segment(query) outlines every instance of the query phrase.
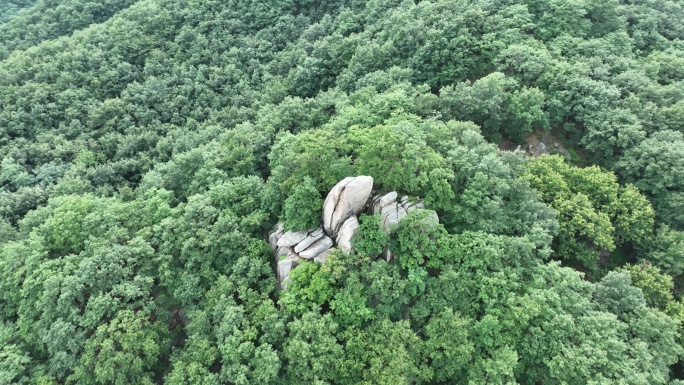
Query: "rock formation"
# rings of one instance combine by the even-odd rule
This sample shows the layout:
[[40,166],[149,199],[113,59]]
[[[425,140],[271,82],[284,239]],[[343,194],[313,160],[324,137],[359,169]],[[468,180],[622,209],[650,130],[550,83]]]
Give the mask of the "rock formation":
[[356,215],[351,215],[342,225],[339,230],[338,234],[336,238],[336,242],[341,251],[348,253],[351,252],[352,246],[351,239],[356,232],[359,227],[359,223],[358,219]]
[[373,184],[373,178],[369,176],[347,177],[335,186],[334,186],[326,198],[323,209],[323,227],[325,231],[330,237],[335,238],[342,224],[351,216],[360,214],[364,209],[371,195]]
[[424,208],[423,202],[411,202],[408,196],[404,196],[397,202],[398,193],[394,191],[382,196],[376,196],[372,199],[371,204],[372,213],[381,215],[381,224],[384,231],[389,234],[391,230],[392,226],[398,225],[401,220],[412,211],[416,209],[420,209]]
[[[315,229],[300,231],[285,231],[282,223],[277,224],[268,238],[277,262],[277,276],[281,289],[286,289],[290,272],[299,264],[308,260],[325,263],[328,255],[338,248],[346,254],[352,251],[352,239],[359,227],[358,215],[364,212],[381,215],[381,227],[388,235],[396,225],[413,210],[424,208],[423,202],[411,201],[408,196],[399,197],[396,191],[383,195],[377,195],[372,198],[373,178],[369,176],[346,177],[330,190],[323,207],[323,225]],[[387,248],[382,254],[388,262],[393,257]]]

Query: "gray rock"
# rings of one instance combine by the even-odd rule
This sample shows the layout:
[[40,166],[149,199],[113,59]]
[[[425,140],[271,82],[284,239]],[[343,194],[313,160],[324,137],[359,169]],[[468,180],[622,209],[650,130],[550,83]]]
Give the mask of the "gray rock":
[[378,204],[380,209],[396,201],[398,195],[396,191],[393,191],[379,198]]
[[278,223],[275,227],[274,225],[273,231],[269,234],[269,238],[268,239],[269,243],[272,247],[272,251],[275,253],[278,247],[277,244],[278,240],[283,236],[284,232],[284,228],[282,223]]
[[540,142],[538,146],[538,151],[539,155],[546,153],[547,153],[547,148],[545,144],[546,143]]
[[325,236],[312,244],[305,250],[299,253],[299,257],[306,259],[313,259],[321,253],[328,249],[330,249],[333,245],[333,241],[329,236]]
[[292,251],[292,248],[288,246],[280,246],[276,251],[276,258],[279,258],[280,256],[287,255]]
[[385,207],[381,211],[382,223],[382,227],[385,232],[389,234],[392,227],[399,224],[399,223],[408,213],[406,209],[398,203],[395,203]]
[[277,249],[277,244],[279,237],[279,235],[278,234],[274,232],[269,237],[268,241],[272,248],[272,252],[274,252],[275,253]]
[[351,252],[352,246],[351,239],[357,231],[359,227],[359,223],[357,217],[353,215],[345,221],[343,225],[341,226],[336,239],[337,246],[344,252],[347,253]]
[[558,153],[562,154],[566,159],[571,160],[572,158],[572,156],[568,150],[564,148],[560,148],[556,151],[558,151]]
[[279,284],[281,289],[286,290],[287,288],[287,281],[289,277],[289,273],[290,273],[292,269],[296,267],[298,263],[298,259],[295,255],[294,257],[289,257],[285,259],[278,262],[277,272],[277,276]]
[[373,185],[373,178],[369,176],[347,177],[337,184],[329,193],[324,203],[323,212],[324,231],[331,237],[335,237],[340,227],[350,216],[359,214],[364,208],[370,197]]
[[383,251],[383,258],[388,262],[390,262],[392,259],[392,254],[389,248],[385,248]]
[[283,246],[294,246],[306,238],[308,234],[308,231],[305,230],[301,231],[293,232],[291,231],[285,232],[282,237],[280,237],[276,245],[280,247]]
[[406,209],[407,213],[409,213],[416,209],[424,209],[424,205],[422,202],[419,202],[415,203],[410,203],[406,205]]
[[324,235],[322,228],[320,228],[310,232],[306,238],[305,238],[295,246],[294,251],[297,253],[299,253],[307,248],[316,241],[322,238]]
[[325,264],[328,255],[332,252],[336,250],[336,248],[331,248],[322,252],[317,256],[313,260],[322,264]]

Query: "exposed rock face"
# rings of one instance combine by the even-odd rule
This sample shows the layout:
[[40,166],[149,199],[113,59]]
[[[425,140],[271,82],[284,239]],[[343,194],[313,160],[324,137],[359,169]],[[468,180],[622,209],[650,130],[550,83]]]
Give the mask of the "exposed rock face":
[[339,248],[346,253],[351,252],[352,246],[351,239],[358,229],[359,227],[359,223],[355,214],[346,220],[342,225],[339,230],[336,240],[336,242]]
[[544,142],[540,142],[535,145],[531,144],[530,144],[528,148],[528,151],[532,156],[537,157],[541,156],[543,154],[548,154],[547,148]]
[[[345,253],[350,253],[353,247],[351,241],[359,227],[358,215],[365,211],[381,215],[381,227],[388,235],[397,224],[413,210],[425,208],[421,201],[412,201],[407,195],[400,198],[396,191],[383,195],[378,195],[369,201],[373,186],[373,178],[368,176],[347,177],[332,189],[326,198],[323,209],[323,226],[316,229],[292,232],[284,230],[283,224],[278,224],[268,236],[268,240],[275,255],[277,265],[277,275],[280,288],[286,290],[290,272],[299,264],[308,261],[325,263],[329,254],[338,248]],[[386,248],[381,255],[389,262],[392,258],[392,253]],[[434,222],[438,223],[437,213],[433,213]]]
[[280,246],[282,247],[278,247],[275,254],[276,254],[276,258],[278,258],[281,256],[288,255],[292,250],[292,248],[288,246]]
[[284,231],[282,224],[278,224],[268,238],[274,252],[277,265],[277,278],[281,289],[286,289],[290,271],[298,265],[302,259],[311,259],[324,262],[327,255],[333,245],[333,240],[326,236],[322,228],[319,228],[307,231],[287,232]]
[[298,264],[298,257],[294,256],[288,256],[288,257],[278,262],[277,271],[277,276],[280,288],[282,289],[286,289],[287,282],[287,278],[289,278],[289,274],[293,268],[295,268]]
[[305,250],[315,242],[324,237],[324,233],[322,229],[318,228],[308,234],[306,238],[305,238],[295,246],[294,251],[295,253],[299,253]]
[[323,252],[329,249],[333,246],[333,242],[331,238],[325,236],[312,244],[305,250],[299,253],[299,257],[306,259],[313,259]]
[[323,214],[324,230],[330,237],[335,238],[342,224],[351,216],[360,214],[366,206],[371,194],[373,186],[373,178],[369,176],[347,177],[335,186],[334,186],[326,198],[323,209]]
[[418,208],[422,209],[424,206],[422,202],[415,203],[410,201],[408,196],[404,196],[397,202],[398,193],[394,191],[382,196],[377,196],[373,198],[371,205],[372,212],[380,215],[382,219],[381,223],[384,231],[389,234],[393,226],[398,225],[400,221],[412,211]]
[[326,250],[314,258],[314,261],[323,264],[325,264],[328,254],[329,254],[337,249],[336,248],[333,248]]
[[285,246],[290,247],[295,246],[303,240],[308,236],[308,231],[301,231],[293,232],[289,231],[284,233],[282,237],[279,237],[276,245],[279,247]]

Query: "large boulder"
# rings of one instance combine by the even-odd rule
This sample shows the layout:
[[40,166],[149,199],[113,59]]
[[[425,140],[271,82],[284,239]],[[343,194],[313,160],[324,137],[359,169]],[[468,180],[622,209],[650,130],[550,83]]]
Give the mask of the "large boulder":
[[285,247],[292,247],[298,244],[308,236],[309,232],[305,230],[301,230],[303,231],[298,231],[294,232],[290,231],[286,232],[280,237],[279,237],[276,245],[279,247],[287,246]]
[[359,227],[359,223],[355,214],[346,220],[342,225],[339,230],[336,240],[337,245],[343,252],[347,253],[351,252],[352,246],[351,239],[354,235]]
[[324,232],[322,228],[318,228],[310,232],[309,233],[306,238],[305,238],[294,247],[295,253],[299,253],[307,249],[312,244],[325,236]]
[[403,206],[395,202],[382,208],[380,213],[382,218],[382,227],[385,232],[389,234],[393,226],[398,225],[401,220],[407,215],[407,213]]
[[278,248],[278,244],[277,246],[278,241],[284,234],[285,233],[283,224],[282,223],[278,223],[270,234],[268,240],[272,248],[272,251],[275,253]]
[[288,257],[278,262],[277,271],[277,278],[281,289],[287,289],[287,280],[292,269],[296,267],[298,263],[299,258],[294,254],[290,254]]
[[347,177],[335,186],[334,186],[326,198],[323,209],[323,215],[324,229],[328,236],[335,238],[342,224],[351,216],[360,214],[363,210],[371,195],[373,184],[373,178],[369,176]]
[[299,254],[300,257],[304,259],[313,259],[323,252],[329,249],[333,246],[333,241],[329,236],[324,236],[312,244],[305,250],[301,251]]

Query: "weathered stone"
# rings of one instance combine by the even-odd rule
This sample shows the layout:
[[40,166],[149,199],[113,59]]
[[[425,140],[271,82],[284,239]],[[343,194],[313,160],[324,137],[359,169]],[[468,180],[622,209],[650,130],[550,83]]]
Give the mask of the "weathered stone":
[[316,241],[322,238],[324,235],[322,228],[320,228],[310,232],[309,235],[296,245],[294,249],[295,253],[299,253],[307,248]]
[[288,246],[280,246],[276,251],[276,258],[279,258],[280,256],[287,255],[292,251],[292,248]]
[[272,250],[274,253],[277,249],[277,244],[278,238],[279,238],[277,233],[273,233],[269,235],[268,241],[272,248]]
[[407,213],[409,213],[416,209],[422,209],[424,208],[424,204],[422,202],[412,203],[410,202],[405,206]]
[[381,210],[382,222],[382,227],[385,232],[389,234],[393,226],[398,225],[401,220],[407,215],[407,211],[401,206],[397,203],[395,203],[385,207]]
[[544,142],[540,142],[535,145],[536,144],[530,144],[529,147],[529,152],[531,156],[537,157],[541,156],[543,154],[548,154],[547,148]]
[[572,159],[572,156],[568,150],[564,148],[559,148],[557,151],[567,159],[570,160]]
[[325,236],[312,244],[305,250],[299,253],[299,257],[306,259],[313,259],[325,250],[330,249],[333,245],[333,241],[329,236]]
[[345,221],[343,225],[341,226],[336,239],[337,246],[344,252],[347,253],[351,252],[352,246],[351,239],[356,232],[359,227],[359,223],[357,217],[353,215]]
[[323,219],[325,232],[331,237],[335,237],[340,227],[350,216],[359,214],[366,205],[372,191],[373,183],[373,178],[369,176],[347,177],[337,184],[330,192],[326,198],[323,209]]
[[336,248],[331,248],[322,252],[317,256],[313,260],[322,264],[325,264],[328,255],[332,252],[336,250]]
[[398,195],[396,191],[393,191],[383,196],[379,199],[378,204],[381,208],[386,206],[396,201]]
[[388,262],[390,262],[392,259],[392,254],[389,248],[385,248],[383,251],[383,258]]
[[296,267],[298,263],[298,259],[295,255],[294,257],[289,257],[278,262],[277,272],[277,276],[279,284],[281,289],[286,290],[287,288],[287,281],[289,277],[289,273],[290,273],[292,269]]
[[538,151],[539,155],[546,153],[547,153],[547,148],[545,144],[546,143],[540,142],[538,146]]
[[306,238],[308,234],[308,231],[305,230],[301,231],[293,232],[291,231],[285,232],[282,237],[280,237],[276,245],[280,247],[283,246],[294,246]]

